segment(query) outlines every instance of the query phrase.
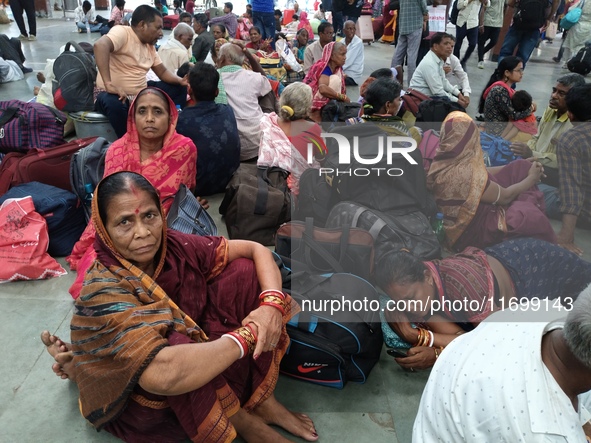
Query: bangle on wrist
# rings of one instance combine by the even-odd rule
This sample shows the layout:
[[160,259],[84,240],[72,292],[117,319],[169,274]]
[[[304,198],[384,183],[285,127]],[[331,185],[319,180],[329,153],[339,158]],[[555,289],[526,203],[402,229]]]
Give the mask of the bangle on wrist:
[[279,297],[284,300],[285,298],[285,294],[280,290],[272,289],[268,289],[263,291],[262,291],[259,296],[260,301],[261,300],[267,295],[274,295]]
[[257,338],[256,334],[250,324],[248,324],[245,326],[224,334],[229,336],[238,343],[239,343],[242,349],[241,356],[240,358],[242,358],[253,353],[256,346]]
[[430,337],[430,338],[429,342],[428,347],[432,347],[434,343],[434,334],[433,332],[429,330],[428,332]]
[[233,335],[230,333],[225,333],[227,334],[223,334],[222,337],[226,337],[232,340],[237,344],[240,349],[240,355],[239,359],[241,359],[244,357],[245,353],[245,348],[238,338],[237,338]]

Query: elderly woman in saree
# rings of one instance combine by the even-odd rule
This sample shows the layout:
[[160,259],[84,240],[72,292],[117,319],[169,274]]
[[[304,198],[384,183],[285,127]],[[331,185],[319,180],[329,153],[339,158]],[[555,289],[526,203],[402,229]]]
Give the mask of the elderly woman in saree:
[[95,244],[97,258],[87,273],[81,296],[76,300],[71,326],[71,345],[46,332],[41,336],[55,360],[54,371],[60,376],[72,379],[78,385],[81,414],[98,430],[103,429],[126,441],[161,441],[230,442],[239,434],[247,441],[279,442],[288,441],[268,425],[275,424],[311,442],[318,438],[313,423],[307,416],[291,413],[275,399],[273,392],[278,378],[279,364],[289,344],[285,324],[299,307],[281,291],[281,276],[270,252],[258,243],[184,234],[167,229],[158,192],[143,176],[132,172],[119,172],[107,177],[98,185],[92,206],[92,217],[97,233]]
[[[320,167],[316,159],[322,159],[326,153],[326,147],[321,136],[321,129],[319,125],[306,120],[309,114],[312,102],[312,89],[307,85],[300,82],[288,85],[284,90],[280,98],[279,107],[279,113],[264,114],[260,124],[261,136],[257,165],[267,167],[277,166],[290,172],[287,181],[288,186],[294,195],[299,195],[299,180],[303,171],[311,167],[316,168]],[[312,147],[314,159],[312,163],[308,163],[308,146]]]
[[[178,120],[178,112],[172,100],[162,91],[152,86],[139,92],[129,110],[126,134],[111,145],[106,153],[104,177],[118,171],[132,171],[145,175],[157,189],[164,205],[164,213],[168,210],[181,184],[185,184],[190,189],[195,188],[197,153],[195,145],[191,139],[177,133],[175,128]],[[74,299],[78,296],[84,273],[95,258],[93,246],[95,235],[94,225],[90,222],[67,260],[72,270],[77,270],[79,277],[70,290]]]
[[507,239],[519,237],[533,237],[553,243],[558,241],[546,214],[543,194],[536,188],[543,175],[543,166],[535,161],[517,160],[507,165],[489,168],[485,167],[478,129],[471,117],[464,113],[455,111],[447,116],[442,126],[439,146],[427,177],[427,185],[433,194],[440,210],[444,215],[444,224],[447,246],[453,250],[460,251],[469,246],[482,247],[493,245]]
[[346,60],[346,47],[344,43],[338,42],[330,42],[324,46],[321,59],[312,66],[304,79],[304,83],[308,84],[312,88],[313,96],[312,111],[318,111],[328,103],[332,99],[344,102],[349,103],[350,101],[346,94],[345,77],[342,68]]

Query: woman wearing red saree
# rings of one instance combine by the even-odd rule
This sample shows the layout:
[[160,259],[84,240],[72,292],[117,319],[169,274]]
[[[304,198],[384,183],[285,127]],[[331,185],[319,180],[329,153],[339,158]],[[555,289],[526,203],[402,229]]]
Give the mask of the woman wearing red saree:
[[[191,189],[195,188],[197,154],[196,147],[190,138],[178,134],[175,129],[178,118],[178,112],[172,100],[162,91],[153,87],[147,87],[139,93],[130,107],[127,124],[127,133],[109,147],[105,160],[105,177],[117,171],[132,171],[144,175],[159,191],[166,214],[180,185],[184,184]],[[71,295],[75,298],[79,295],[80,288],[85,270],[89,267],[95,257],[93,246],[96,231],[90,222],[67,260],[72,270],[77,270],[79,276],[70,290]],[[164,116],[161,127],[155,127],[156,114]]]
[[323,51],[322,58],[311,67],[304,79],[304,83],[308,84],[312,89],[313,96],[312,111],[318,111],[323,107],[332,99],[344,102],[349,103],[350,101],[346,94],[345,78],[342,68],[346,60],[346,46],[340,42],[330,42],[324,46]]
[[239,434],[247,441],[288,442],[268,425],[273,424],[310,441],[318,439],[313,423],[307,416],[291,413],[275,399],[273,392],[278,378],[279,364],[289,344],[285,324],[299,308],[281,289],[281,276],[271,253],[255,242],[226,240],[222,237],[200,237],[167,230],[158,191],[142,175],[124,171],[107,177],[98,185],[92,207],[92,218],[97,234],[94,246],[98,256],[87,273],[81,296],[76,302],[71,324],[71,344],[65,353],[53,345],[60,340],[46,332],[41,335],[50,353],[61,363],[56,372],[72,379],[78,385],[81,414],[98,430],[104,429],[127,442],[159,441],[166,442],[190,440],[196,443],[230,442]]
[[517,160],[505,166],[489,168],[485,167],[478,128],[472,119],[465,113],[456,111],[448,115],[442,126],[439,146],[427,177],[427,185],[433,194],[440,210],[444,215],[444,225],[448,247],[459,252],[469,246],[484,248],[516,237],[532,237],[554,243],[558,240],[546,215],[543,194],[536,188],[543,174],[543,168],[540,163],[526,160]]
[[308,37],[309,41],[313,41],[315,38],[314,32],[310,22],[307,17],[307,12],[303,11],[302,11],[299,16],[299,23],[297,28],[298,32],[301,29],[306,29],[308,32]]

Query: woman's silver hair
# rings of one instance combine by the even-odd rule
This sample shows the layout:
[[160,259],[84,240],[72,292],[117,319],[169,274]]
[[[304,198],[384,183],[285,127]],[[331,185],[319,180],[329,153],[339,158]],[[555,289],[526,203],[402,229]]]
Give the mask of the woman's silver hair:
[[[293,121],[306,118],[308,116],[312,103],[312,90],[310,86],[302,82],[297,82],[289,85],[284,89],[280,97],[279,108],[280,106],[279,114],[280,118],[285,121]],[[289,107],[293,111],[293,115],[289,109],[285,109],[284,107]]]
[[234,65],[242,66],[245,57],[240,47],[232,43],[224,43],[220,48],[218,54],[218,59],[223,57],[227,57],[227,59],[231,61]]
[[584,365],[591,370],[591,284],[586,289],[582,291],[573,305],[573,309],[569,312],[564,326],[563,333],[568,347],[575,357]]
[[346,48],[346,46],[343,42],[339,41],[340,42],[335,42],[335,43],[332,49],[332,54],[336,53],[337,50],[342,46]]

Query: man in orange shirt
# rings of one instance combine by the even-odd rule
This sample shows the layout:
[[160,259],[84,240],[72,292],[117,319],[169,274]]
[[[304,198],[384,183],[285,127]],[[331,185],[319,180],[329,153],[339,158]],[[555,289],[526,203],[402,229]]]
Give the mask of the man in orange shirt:
[[94,53],[98,71],[95,93],[96,97],[95,106],[96,111],[106,115],[119,138],[125,134],[129,105],[137,93],[148,85],[146,74],[151,68],[161,81],[149,83],[163,90],[178,104],[185,103],[186,96],[187,79],[179,77],[166,68],[158,55],[154,46],[162,36],[163,21],[160,13],[155,9],[147,5],[141,5],[132,13],[132,27],[120,26],[114,27],[94,44]]

